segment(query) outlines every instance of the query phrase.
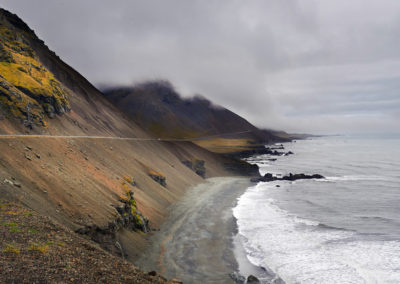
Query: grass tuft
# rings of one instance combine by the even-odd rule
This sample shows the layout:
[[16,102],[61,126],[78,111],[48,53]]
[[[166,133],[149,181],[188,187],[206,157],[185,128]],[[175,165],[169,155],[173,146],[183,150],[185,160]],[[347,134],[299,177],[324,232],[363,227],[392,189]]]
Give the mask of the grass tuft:
[[21,229],[17,227],[11,227],[10,226],[9,231],[13,233],[17,233],[21,232]]
[[28,248],[29,251],[37,251],[43,254],[45,254],[47,251],[49,247],[49,245],[47,244],[43,244],[45,245],[38,243],[31,243],[31,244]]
[[10,215],[17,215],[21,214],[18,212],[12,211],[9,211],[5,212],[5,214]]
[[14,245],[16,244],[6,244],[6,246],[2,251],[3,253],[7,253],[20,254],[20,250],[19,248]]

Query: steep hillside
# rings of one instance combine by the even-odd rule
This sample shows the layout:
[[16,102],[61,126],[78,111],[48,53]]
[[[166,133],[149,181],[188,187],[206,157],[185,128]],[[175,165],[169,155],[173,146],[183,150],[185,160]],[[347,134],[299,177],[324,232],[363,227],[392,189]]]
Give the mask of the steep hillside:
[[[126,254],[130,260],[143,251],[149,231],[158,228],[166,217],[167,208],[182,197],[187,189],[209,177],[229,175],[258,174],[257,169],[239,161],[216,155],[190,142],[166,142],[153,139],[133,121],[112,104],[88,81],[64,62],[41,41],[27,25],[15,15],[0,9],[0,150],[0,197],[13,201],[51,218],[97,242],[105,249],[116,255]],[[36,136],[4,136],[4,134],[40,134]],[[140,138],[135,140],[121,139],[121,137]]]
[[133,122],[123,117],[120,111],[107,101],[101,93],[82,76],[66,64],[39,39],[35,34],[20,18],[4,9],[0,9],[0,133],[17,133],[26,132],[35,133],[68,134],[80,135],[89,134],[105,135],[146,136],[144,132]]
[[229,133],[236,133],[233,135],[222,135],[222,137],[229,138],[238,138],[249,139],[255,142],[266,143],[284,140],[272,131],[261,130],[256,127],[243,118],[229,110],[220,106],[216,106],[204,98],[200,97],[196,97],[189,99],[185,99],[180,96],[169,82],[163,81],[158,81],[154,82],[148,82],[132,87],[108,89],[104,91],[106,97],[124,111],[131,117],[143,128],[147,130],[156,137],[171,138],[189,138],[218,135]]
[[46,128],[46,115],[51,118],[58,114],[60,115],[70,110],[68,98],[69,92],[40,61],[37,55],[30,45],[30,40],[37,40],[32,31],[16,18],[9,14],[5,11],[1,11],[0,42],[0,90],[2,107],[3,111],[17,118],[24,119],[26,126],[32,128],[35,124]]
[[130,283],[171,283],[159,276],[152,276],[141,272],[138,268],[127,262],[106,252],[99,247],[50,219],[39,215],[16,204],[0,199],[0,217],[2,221],[0,228],[1,241],[0,266],[0,277],[2,283]]

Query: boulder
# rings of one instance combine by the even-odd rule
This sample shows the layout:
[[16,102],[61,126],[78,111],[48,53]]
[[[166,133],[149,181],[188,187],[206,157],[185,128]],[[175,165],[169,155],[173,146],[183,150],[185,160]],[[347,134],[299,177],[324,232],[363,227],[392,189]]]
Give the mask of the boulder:
[[159,172],[158,172],[151,170],[150,170],[148,174],[152,179],[164,187],[166,187],[166,179],[165,175]]
[[247,282],[245,283],[250,284],[256,284],[260,283],[259,279],[253,275],[249,275],[247,279]]
[[3,183],[5,184],[14,185],[14,182],[8,179],[4,179]]

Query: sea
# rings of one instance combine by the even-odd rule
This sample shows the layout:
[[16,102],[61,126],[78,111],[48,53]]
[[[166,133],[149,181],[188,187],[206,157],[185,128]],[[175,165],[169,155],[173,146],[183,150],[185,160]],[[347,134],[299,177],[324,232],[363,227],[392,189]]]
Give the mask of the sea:
[[[237,245],[241,246],[248,261],[265,272],[257,276],[264,283],[400,283],[400,136],[346,136],[315,137],[283,144],[286,151],[292,151],[295,155],[283,156],[274,156],[262,155],[251,157],[248,161],[259,166],[260,174],[286,175],[290,173],[321,174],[326,179],[287,181],[261,182],[249,188],[238,200],[233,213],[238,222]],[[269,160],[277,157],[276,161]]]

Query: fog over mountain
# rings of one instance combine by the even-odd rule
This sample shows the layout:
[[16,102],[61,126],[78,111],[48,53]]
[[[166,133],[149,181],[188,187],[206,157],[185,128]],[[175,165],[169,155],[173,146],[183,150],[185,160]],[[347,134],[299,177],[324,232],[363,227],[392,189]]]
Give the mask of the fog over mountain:
[[371,132],[400,132],[400,2],[395,0],[353,0],[319,1],[315,0],[237,1],[134,0],[107,1],[103,0],[0,0],[0,6],[21,16],[54,51],[97,86],[134,84],[149,79],[166,79],[171,81],[179,92],[188,96],[199,94],[245,117],[257,126],[291,131],[320,133]]

